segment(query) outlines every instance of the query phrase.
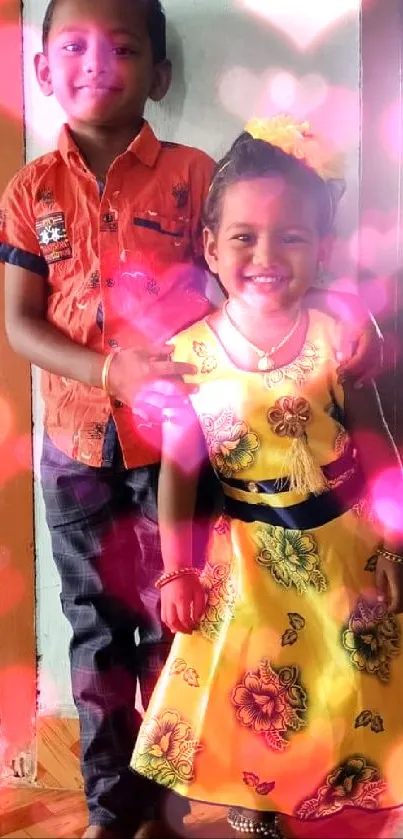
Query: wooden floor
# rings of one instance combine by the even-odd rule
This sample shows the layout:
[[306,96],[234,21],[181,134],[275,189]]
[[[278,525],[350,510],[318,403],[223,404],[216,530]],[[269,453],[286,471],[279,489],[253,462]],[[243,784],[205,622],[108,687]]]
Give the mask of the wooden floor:
[[[86,827],[86,811],[83,794],[76,791],[49,790],[36,787],[14,786],[0,788],[0,836],[9,839],[79,839]],[[360,813],[353,818],[351,812],[346,816],[327,820],[320,828],[313,823],[296,828],[294,824],[287,823],[285,832],[288,837],[299,837],[299,839],[365,839],[403,839],[403,831],[399,828],[398,823],[402,824],[402,816],[395,811],[382,819],[366,814]],[[197,839],[226,839],[232,834],[226,823],[224,809],[194,805],[187,826],[187,836]]]
[[[9,839],[60,839],[78,839],[86,828],[87,816],[83,793],[77,792],[11,786],[0,789],[0,836]],[[231,834],[225,819],[225,811],[221,808],[210,808],[208,813],[202,805],[197,805],[188,823],[188,836],[200,839],[208,836],[217,839],[224,839]]]

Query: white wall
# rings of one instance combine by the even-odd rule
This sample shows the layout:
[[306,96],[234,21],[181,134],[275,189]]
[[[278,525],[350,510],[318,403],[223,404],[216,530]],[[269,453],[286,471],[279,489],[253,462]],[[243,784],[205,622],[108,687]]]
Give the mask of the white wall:
[[[312,111],[313,124],[328,129],[330,135],[345,147],[349,190],[340,215],[339,230],[344,240],[352,235],[358,224],[359,50],[359,0],[264,0],[164,0],[169,26],[169,46],[174,65],[174,82],[165,102],[150,107],[147,114],[160,137],[199,146],[216,157],[226,150],[249,116],[269,111],[288,110]],[[69,680],[68,655],[69,628],[61,613],[59,602],[59,580],[53,565],[39,484],[36,479],[37,620],[38,650],[40,657],[40,711],[74,715]],[[24,58],[27,132],[27,159],[31,159],[52,147],[54,131],[62,117],[50,100],[42,100],[33,76],[32,58],[47,0],[24,0],[25,52]],[[38,378],[35,374],[33,395],[34,405],[35,461],[37,466],[40,452],[42,407],[38,393]],[[355,270],[347,247],[337,249],[334,261],[335,275],[350,275]],[[253,13],[258,8],[269,10],[267,17]]]

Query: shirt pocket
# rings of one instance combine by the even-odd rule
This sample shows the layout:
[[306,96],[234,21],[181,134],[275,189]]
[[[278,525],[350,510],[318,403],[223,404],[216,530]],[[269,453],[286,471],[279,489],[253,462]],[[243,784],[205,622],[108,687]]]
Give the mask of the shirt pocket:
[[154,272],[164,270],[174,263],[185,262],[192,260],[192,254],[189,218],[185,216],[170,217],[154,211],[139,212],[135,211],[131,215],[130,225],[126,229],[123,243],[124,261],[138,260]]

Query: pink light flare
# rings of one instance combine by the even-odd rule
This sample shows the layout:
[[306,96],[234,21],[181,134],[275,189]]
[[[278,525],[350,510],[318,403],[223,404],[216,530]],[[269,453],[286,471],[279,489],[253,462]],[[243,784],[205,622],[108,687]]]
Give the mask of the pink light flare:
[[308,117],[325,102],[328,94],[328,85],[325,79],[319,74],[308,74],[299,78],[283,68],[276,67],[257,75],[249,69],[241,66],[237,66],[228,70],[221,78],[219,85],[219,96],[221,102],[228,112],[233,114],[245,122],[252,116],[260,116],[266,118],[282,112],[291,112],[296,118],[303,119]]
[[374,512],[378,520],[388,531],[393,533],[397,537],[403,536],[403,503],[402,488],[403,484],[400,470],[397,468],[389,468],[381,471],[373,482],[371,488],[371,493]]
[[350,148],[357,148],[359,133],[359,95],[357,90],[339,86],[330,86],[321,75],[311,74],[298,78],[283,68],[275,68],[257,75],[246,68],[239,66],[232,68],[223,75],[219,84],[219,98],[224,108],[244,122],[253,117],[269,118],[281,112],[291,112],[297,119],[310,121],[312,127],[335,152],[345,152]]
[[402,105],[400,99],[387,107],[381,117],[379,129],[382,145],[385,151],[394,162],[399,163],[402,154],[403,142],[403,120]]
[[398,250],[397,245],[403,234],[403,228],[399,227],[396,209],[389,213],[371,212],[366,213],[358,230],[354,232],[349,241],[348,246],[350,257],[363,271],[368,270],[378,277],[385,277],[393,275],[400,267]]
[[312,0],[308,3],[301,3],[301,0],[251,0],[239,0],[240,4],[244,9],[262,17],[279,31],[302,51],[309,49],[321,38],[338,24],[342,23],[345,19],[358,14],[360,7],[360,0]]

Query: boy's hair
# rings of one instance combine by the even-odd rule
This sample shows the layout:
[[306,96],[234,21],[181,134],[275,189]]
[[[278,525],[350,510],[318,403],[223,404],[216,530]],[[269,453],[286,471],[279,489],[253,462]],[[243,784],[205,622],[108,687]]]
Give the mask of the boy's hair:
[[[133,5],[140,5],[144,7],[146,24],[151,43],[154,64],[158,64],[166,59],[166,20],[164,11],[162,6],[160,0],[125,0]],[[60,0],[50,0],[44,16],[42,28],[42,37],[43,51],[46,52],[50,32],[54,14],[57,5]]]
[[254,139],[248,132],[243,132],[235,141],[230,149],[217,165],[205,204],[203,220],[204,225],[216,233],[220,222],[223,195],[229,186],[240,181],[256,178],[280,175],[314,197],[318,207],[318,233],[322,238],[332,231],[337,205],[337,196],[330,183],[325,182],[316,172],[302,161],[292,155],[286,153],[280,148],[260,139]]

